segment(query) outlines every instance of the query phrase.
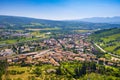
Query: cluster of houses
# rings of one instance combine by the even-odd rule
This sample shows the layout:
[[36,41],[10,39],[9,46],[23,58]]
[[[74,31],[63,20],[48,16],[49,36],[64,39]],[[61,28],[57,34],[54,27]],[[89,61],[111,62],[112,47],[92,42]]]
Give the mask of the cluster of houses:
[[76,60],[81,61],[92,61],[97,58],[92,54],[76,54],[72,52],[68,51],[63,51],[62,49],[56,48],[54,49],[46,50],[38,52],[34,52],[23,54],[21,54],[17,56],[8,58],[7,61],[10,63],[8,64],[16,63],[20,63],[25,62],[27,64],[33,64],[44,63],[51,64],[55,66],[59,66],[60,65],[59,62],[64,61],[72,61]]
[[63,51],[62,49],[56,48],[55,49],[51,49],[38,52],[34,52],[23,54],[18,55],[18,56],[7,58],[7,62],[10,64],[12,64],[16,63],[20,64],[24,62],[26,64],[41,64],[39,63],[46,64],[51,64],[55,66],[59,66],[61,61],[87,61],[91,62],[92,61],[98,63],[96,64],[100,64],[112,66],[117,65],[115,66],[120,66],[119,62],[118,64],[117,64],[113,62],[109,61],[108,61],[104,58],[96,58],[96,56],[92,54],[84,54],[86,53],[76,54],[75,53],[68,51]]
[[14,54],[13,50],[11,49],[3,49],[5,50],[1,50],[0,53],[0,57],[1,57]]
[[0,37],[9,37],[7,38],[12,37],[14,37],[12,38],[17,37],[31,37],[31,34],[29,33],[23,33],[10,30],[8,31],[0,31],[0,35],[1,33]]
[[[108,61],[104,58],[98,58],[93,54],[92,53],[92,48],[94,48],[91,43],[85,40],[85,39],[87,36],[86,34],[82,35],[84,34],[74,34],[70,35],[64,35],[66,36],[61,38],[55,39],[56,38],[45,39],[39,42],[33,42],[27,45],[27,44],[20,46],[20,52],[22,53],[15,56],[7,57],[7,61],[9,64],[13,64],[16,63],[20,64],[24,62],[26,64],[38,64],[40,63],[51,64],[55,66],[59,66],[61,61],[76,61],[74,60],[81,61],[93,61],[99,64],[109,65],[112,66],[117,65],[115,66],[120,66],[120,64],[119,63],[115,63],[110,61]],[[3,56],[4,56],[14,53],[12,49],[6,49],[1,51],[0,50],[0,55]],[[39,50],[37,51],[33,51],[32,49]],[[76,53],[73,52],[75,51],[71,51],[74,50],[78,52]],[[38,49],[40,48],[41,50]],[[29,52],[32,51],[34,52]]]

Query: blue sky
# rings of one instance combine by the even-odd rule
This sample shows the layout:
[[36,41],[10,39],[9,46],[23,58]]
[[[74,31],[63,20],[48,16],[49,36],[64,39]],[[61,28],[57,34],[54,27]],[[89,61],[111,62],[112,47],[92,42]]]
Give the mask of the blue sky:
[[20,16],[29,17],[45,19],[61,20],[72,19],[77,19],[93,17],[107,17],[120,16],[120,0],[0,0],[0,15],[5,15]]

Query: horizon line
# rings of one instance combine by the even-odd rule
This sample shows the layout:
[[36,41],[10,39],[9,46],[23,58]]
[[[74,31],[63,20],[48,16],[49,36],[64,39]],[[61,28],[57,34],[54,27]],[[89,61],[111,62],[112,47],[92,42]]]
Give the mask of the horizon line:
[[4,15],[0,14],[0,16],[5,16],[18,17],[30,18],[37,19],[47,20],[51,20],[55,21],[53,20],[59,21],[63,21],[76,20],[86,19],[93,18],[107,18],[120,17],[120,16],[96,16],[90,17],[80,18],[74,19],[76,18],[72,19],[55,19],[43,18],[36,17],[28,16],[15,15]]

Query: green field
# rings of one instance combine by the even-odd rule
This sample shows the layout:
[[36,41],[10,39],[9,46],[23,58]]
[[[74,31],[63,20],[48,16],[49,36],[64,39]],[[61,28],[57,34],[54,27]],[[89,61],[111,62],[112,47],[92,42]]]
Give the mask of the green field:
[[83,29],[79,29],[77,30],[73,30],[74,32],[81,33],[92,32],[96,30]]
[[105,50],[114,54],[119,55],[120,55],[120,29],[116,28],[112,28],[114,29],[109,29],[98,31],[94,33],[90,36],[92,41],[96,42],[98,45],[99,45]]
[[[0,39],[0,44],[14,44],[20,42],[24,42],[28,41],[37,40],[45,38],[49,38],[50,36],[54,36],[51,31],[58,30],[60,29],[56,28],[55,29],[53,28],[44,28],[41,32],[41,29],[39,32],[39,29],[31,29],[29,30],[33,30],[29,32],[31,36],[27,37],[22,37],[24,36],[16,37],[18,36],[14,37],[11,37],[7,39]],[[24,32],[24,30],[15,30],[18,32]]]

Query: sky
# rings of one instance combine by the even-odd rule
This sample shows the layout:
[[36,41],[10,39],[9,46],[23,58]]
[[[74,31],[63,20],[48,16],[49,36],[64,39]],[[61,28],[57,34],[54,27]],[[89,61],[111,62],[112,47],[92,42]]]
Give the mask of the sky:
[[29,17],[43,19],[61,20],[65,20],[78,19],[84,18],[97,17],[107,17],[120,16],[120,0],[0,0],[0,15],[5,15],[18,16]]

